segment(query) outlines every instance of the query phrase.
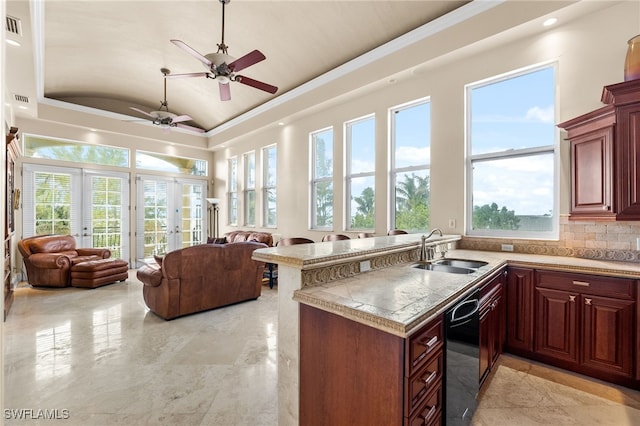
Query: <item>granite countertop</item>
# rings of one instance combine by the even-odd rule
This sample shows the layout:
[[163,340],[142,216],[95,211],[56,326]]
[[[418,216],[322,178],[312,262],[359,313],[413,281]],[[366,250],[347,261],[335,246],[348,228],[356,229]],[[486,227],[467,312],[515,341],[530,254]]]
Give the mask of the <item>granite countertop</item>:
[[462,296],[476,287],[493,273],[506,265],[604,275],[640,279],[640,266],[636,263],[593,260],[578,258],[502,252],[492,252],[465,250],[450,250],[446,258],[471,259],[485,261],[489,264],[478,269],[475,273],[466,275],[424,270],[412,267],[409,263],[361,273],[355,276],[294,291],[293,300],[322,309],[402,337],[407,337],[427,322],[443,312]]

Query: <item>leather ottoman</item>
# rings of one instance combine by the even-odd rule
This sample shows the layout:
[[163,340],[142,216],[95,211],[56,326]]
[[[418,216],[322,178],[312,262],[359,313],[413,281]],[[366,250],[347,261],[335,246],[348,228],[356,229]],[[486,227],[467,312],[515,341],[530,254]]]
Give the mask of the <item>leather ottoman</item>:
[[71,267],[71,286],[86,288],[95,288],[118,281],[125,281],[128,277],[128,264],[125,260],[108,258],[83,262],[76,264]]

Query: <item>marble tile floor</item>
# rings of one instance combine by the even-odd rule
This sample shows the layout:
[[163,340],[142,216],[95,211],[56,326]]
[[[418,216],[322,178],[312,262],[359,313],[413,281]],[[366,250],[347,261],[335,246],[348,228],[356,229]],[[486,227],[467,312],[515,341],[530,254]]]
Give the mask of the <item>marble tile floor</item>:
[[[117,425],[189,426],[206,425],[256,425],[275,426],[277,422],[276,369],[277,287],[271,290],[266,285],[258,300],[193,315],[167,322],[149,312],[142,298],[141,283],[135,279],[135,271],[130,271],[130,280],[95,289],[34,289],[23,283],[16,289],[14,302],[4,327],[4,425],[62,425],[66,426]],[[478,426],[551,424],[620,426],[640,424],[640,392],[605,384],[509,356],[502,356],[483,393],[473,423]],[[58,416],[59,420],[37,419],[40,409]]]

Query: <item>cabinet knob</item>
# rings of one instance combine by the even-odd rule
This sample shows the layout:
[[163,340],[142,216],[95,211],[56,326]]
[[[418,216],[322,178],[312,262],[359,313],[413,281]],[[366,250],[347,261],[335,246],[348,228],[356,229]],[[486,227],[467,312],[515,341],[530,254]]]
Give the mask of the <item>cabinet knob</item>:
[[574,295],[570,295],[569,297],[569,301],[571,302],[575,302],[576,296]]
[[592,305],[592,299],[590,298],[585,298],[585,305]]

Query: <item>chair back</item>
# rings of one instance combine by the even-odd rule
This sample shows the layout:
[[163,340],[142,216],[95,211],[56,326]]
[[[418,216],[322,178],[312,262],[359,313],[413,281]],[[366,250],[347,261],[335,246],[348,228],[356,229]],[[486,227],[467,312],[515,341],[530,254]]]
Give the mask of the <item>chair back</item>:
[[388,234],[389,236],[398,235],[408,234],[409,233],[405,231],[400,229],[391,229],[393,230],[389,230]]
[[324,236],[322,240],[323,242],[330,241],[349,240],[350,238],[349,236],[341,234],[328,234]]
[[358,234],[358,238],[368,238],[375,237],[375,234],[373,233],[361,232],[359,233]]
[[278,241],[276,245],[278,247],[294,245],[301,244],[315,243],[316,242],[312,240],[307,238],[301,237],[292,237],[288,238],[283,238]]

